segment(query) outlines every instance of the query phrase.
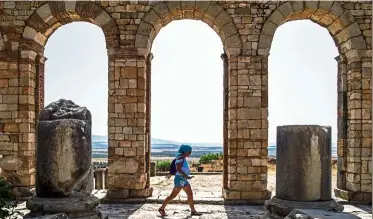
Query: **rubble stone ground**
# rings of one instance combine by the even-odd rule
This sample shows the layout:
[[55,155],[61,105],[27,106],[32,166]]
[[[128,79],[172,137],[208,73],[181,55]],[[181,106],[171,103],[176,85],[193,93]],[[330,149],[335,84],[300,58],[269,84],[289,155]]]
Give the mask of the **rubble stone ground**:
[[[193,188],[195,200],[199,200],[196,205],[196,209],[204,214],[201,216],[190,216],[189,208],[187,204],[169,204],[166,209],[167,216],[162,218],[177,219],[182,219],[186,218],[197,219],[236,219],[245,218],[270,219],[263,206],[233,205],[218,204],[223,200],[221,197],[221,191],[222,175],[197,175],[190,181]],[[135,219],[144,219],[161,218],[157,210],[161,205],[158,203],[146,203],[142,204],[103,204],[99,205],[98,209],[102,214],[101,218],[116,219],[122,218]],[[344,214],[340,214],[328,213],[327,219],[337,218],[344,219],[368,219],[372,218],[372,205],[344,205]],[[154,190],[152,199],[157,199],[161,201],[169,195],[173,187],[173,178],[167,180],[164,176],[151,177],[151,183]],[[106,190],[94,190],[93,193],[97,198],[103,198],[106,194]],[[275,177],[269,177],[269,181],[268,188],[275,189]],[[25,201],[17,207],[24,214],[29,213],[25,206]],[[187,199],[185,193],[181,192],[177,199],[182,201]]]

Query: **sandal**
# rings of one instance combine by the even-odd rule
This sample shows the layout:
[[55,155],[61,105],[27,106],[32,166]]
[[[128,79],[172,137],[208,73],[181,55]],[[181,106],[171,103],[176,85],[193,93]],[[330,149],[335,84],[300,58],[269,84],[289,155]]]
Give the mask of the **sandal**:
[[191,216],[200,216],[203,214],[196,211],[193,212],[191,212]]
[[164,209],[159,208],[158,211],[162,217],[167,216],[167,214],[166,214]]

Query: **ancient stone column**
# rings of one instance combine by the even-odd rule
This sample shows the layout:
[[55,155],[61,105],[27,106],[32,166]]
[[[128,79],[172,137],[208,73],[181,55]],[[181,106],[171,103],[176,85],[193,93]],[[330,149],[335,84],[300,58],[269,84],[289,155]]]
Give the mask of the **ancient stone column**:
[[91,161],[92,148],[91,141],[91,112],[84,107],[81,107],[68,100],[62,99],[50,104],[41,111],[37,125],[37,144],[36,155],[37,159],[36,172],[36,192],[37,196],[27,202],[27,208],[31,210],[30,215],[37,216],[47,214],[65,213],[71,218],[95,218],[97,214],[94,209],[98,205],[99,200],[91,195],[93,188],[93,169]]
[[269,210],[284,216],[290,213],[290,209],[299,208],[309,208],[324,209],[341,210],[339,205],[332,199],[331,194],[331,126],[303,125],[290,125],[288,126],[281,126],[277,127],[277,146],[276,186],[276,196],[266,203],[266,206]]
[[152,177],[156,176],[156,162],[150,162],[150,176]]
[[100,168],[95,170],[95,189],[99,190],[104,189],[105,173],[106,169],[102,168]]
[[298,201],[308,201],[331,200],[331,127],[313,126],[281,126],[277,128],[277,138],[276,189],[276,197],[287,200]]

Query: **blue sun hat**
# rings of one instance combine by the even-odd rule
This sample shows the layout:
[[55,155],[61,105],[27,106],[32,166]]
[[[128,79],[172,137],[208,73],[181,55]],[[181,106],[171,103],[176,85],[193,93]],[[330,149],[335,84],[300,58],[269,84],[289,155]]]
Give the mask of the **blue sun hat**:
[[179,150],[177,151],[179,152],[178,156],[179,156],[184,153],[187,152],[192,152],[192,147],[188,145],[183,145],[185,144],[181,145]]

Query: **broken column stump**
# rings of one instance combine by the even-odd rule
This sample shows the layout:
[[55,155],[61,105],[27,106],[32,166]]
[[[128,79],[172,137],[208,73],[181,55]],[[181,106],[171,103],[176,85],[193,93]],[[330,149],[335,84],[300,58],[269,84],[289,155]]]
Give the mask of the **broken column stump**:
[[277,152],[276,157],[276,195],[265,203],[265,206],[273,216],[286,216],[294,209],[311,209],[330,210],[339,212],[343,210],[343,206],[337,203],[331,196],[332,189],[331,182],[331,126],[303,125],[289,125],[287,126],[281,126],[277,127],[277,141],[276,148]]
[[152,177],[156,176],[156,162],[150,162],[150,177]]
[[36,172],[36,192],[37,196],[28,201],[26,205],[31,211],[28,217],[65,213],[71,218],[88,219],[97,219],[97,213],[95,209],[99,203],[99,199],[91,195],[93,188],[93,169],[91,161],[92,148],[91,141],[91,112],[84,107],[81,107],[68,100],[60,100],[50,104],[41,111],[37,125]]
[[95,179],[95,188],[96,190],[100,190],[105,189],[105,181],[106,175],[105,177],[106,168],[99,168],[94,171]]

